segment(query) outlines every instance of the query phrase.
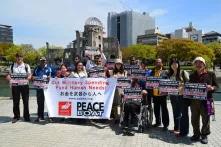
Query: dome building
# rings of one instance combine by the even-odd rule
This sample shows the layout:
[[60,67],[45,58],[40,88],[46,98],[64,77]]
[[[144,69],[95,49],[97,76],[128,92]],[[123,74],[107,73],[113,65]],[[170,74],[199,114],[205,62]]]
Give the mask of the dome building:
[[91,17],[87,19],[85,23],[84,29],[85,45],[85,46],[89,46],[89,47],[103,50],[103,28],[104,28],[102,23],[98,18],[94,17]]

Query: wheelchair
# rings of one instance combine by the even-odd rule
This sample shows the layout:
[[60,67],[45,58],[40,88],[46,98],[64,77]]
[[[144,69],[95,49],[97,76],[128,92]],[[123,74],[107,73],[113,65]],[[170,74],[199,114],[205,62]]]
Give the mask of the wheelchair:
[[[124,90],[124,94],[122,98],[122,106],[119,125],[123,130],[127,132],[132,130],[140,133],[144,132],[144,130],[151,127],[152,126],[153,116],[153,110],[151,102],[149,104],[147,101],[147,93],[144,97],[142,93],[144,91],[139,88],[127,88],[125,89]],[[128,107],[129,109],[137,109],[133,111],[135,112],[135,116],[131,116],[132,114],[131,112],[128,117],[126,115],[127,119],[126,121],[125,119],[125,114],[128,115]],[[136,120],[134,124],[134,121],[131,125],[131,123],[135,118]],[[137,106],[136,107],[132,108],[132,106],[133,104]],[[130,104],[132,104],[131,106],[130,108]],[[124,109],[126,108],[127,110]]]

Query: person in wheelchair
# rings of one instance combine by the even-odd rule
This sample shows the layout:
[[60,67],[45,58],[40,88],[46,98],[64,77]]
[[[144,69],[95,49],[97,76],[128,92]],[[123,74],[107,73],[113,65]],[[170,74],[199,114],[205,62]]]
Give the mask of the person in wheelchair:
[[140,88],[142,89],[141,93],[142,97],[142,101],[141,102],[136,100],[126,101],[122,103],[124,103],[123,108],[124,106],[123,111],[124,111],[123,122],[121,123],[123,128],[134,127],[138,126],[138,121],[139,121],[138,117],[138,113],[139,115],[141,110],[141,105],[146,105],[148,103],[147,100],[147,91],[145,89],[145,85],[144,85],[136,78],[134,78],[132,79],[131,88]]

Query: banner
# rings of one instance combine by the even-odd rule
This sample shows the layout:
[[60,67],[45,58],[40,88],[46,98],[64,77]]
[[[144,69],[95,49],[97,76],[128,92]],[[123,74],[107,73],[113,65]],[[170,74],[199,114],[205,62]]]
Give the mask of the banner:
[[178,95],[179,93],[179,81],[176,81],[167,79],[163,79],[161,80],[160,81],[159,86],[159,90],[161,94],[164,93],[162,94],[171,95]]
[[27,78],[27,74],[11,74],[10,77],[11,77],[10,84],[12,86],[14,86],[27,85],[29,82]]
[[129,77],[133,78],[136,78],[140,80],[146,80],[146,76],[144,75],[146,75],[146,71],[142,69],[132,69],[131,72],[131,76]]
[[48,82],[50,82],[46,79],[34,79],[33,84],[32,82],[32,87],[36,89],[47,89],[48,87]]
[[113,70],[115,66],[115,62],[113,61],[107,61],[106,64],[106,68],[107,66],[108,70]]
[[136,64],[136,65],[125,64],[124,67],[124,68],[127,72],[128,75],[131,75],[131,70],[134,69],[136,70],[139,69],[139,65]]
[[48,87],[49,88],[44,90],[46,104],[48,109],[49,117],[59,117],[72,118],[95,119],[109,119],[110,117],[114,94],[116,86],[117,80],[113,78],[107,78],[109,79],[101,78],[51,78]]
[[206,100],[207,98],[207,84],[205,83],[185,83],[183,97],[186,98],[195,99],[202,100]]
[[160,80],[162,80],[162,78],[160,77],[147,77],[146,80],[146,88],[148,89],[152,89],[160,87],[159,86]]
[[103,67],[93,67],[95,68],[91,68],[88,72],[88,74],[90,78],[94,78],[105,77],[105,72]]
[[131,80],[127,78],[118,78],[117,81],[117,86],[118,88],[122,88],[122,89],[131,87]]
[[128,88],[124,89],[124,97],[122,97],[126,100],[131,99],[137,99],[141,100],[142,99],[141,90],[142,92],[141,88]]

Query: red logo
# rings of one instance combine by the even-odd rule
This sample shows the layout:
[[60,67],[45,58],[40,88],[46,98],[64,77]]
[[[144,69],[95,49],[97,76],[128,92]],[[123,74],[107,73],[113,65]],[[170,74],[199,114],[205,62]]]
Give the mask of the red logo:
[[72,103],[67,101],[62,101],[64,102],[60,102],[58,103],[59,109],[58,110],[58,114],[62,116],[71,116],[72,110],[71,112],[72,108]]

